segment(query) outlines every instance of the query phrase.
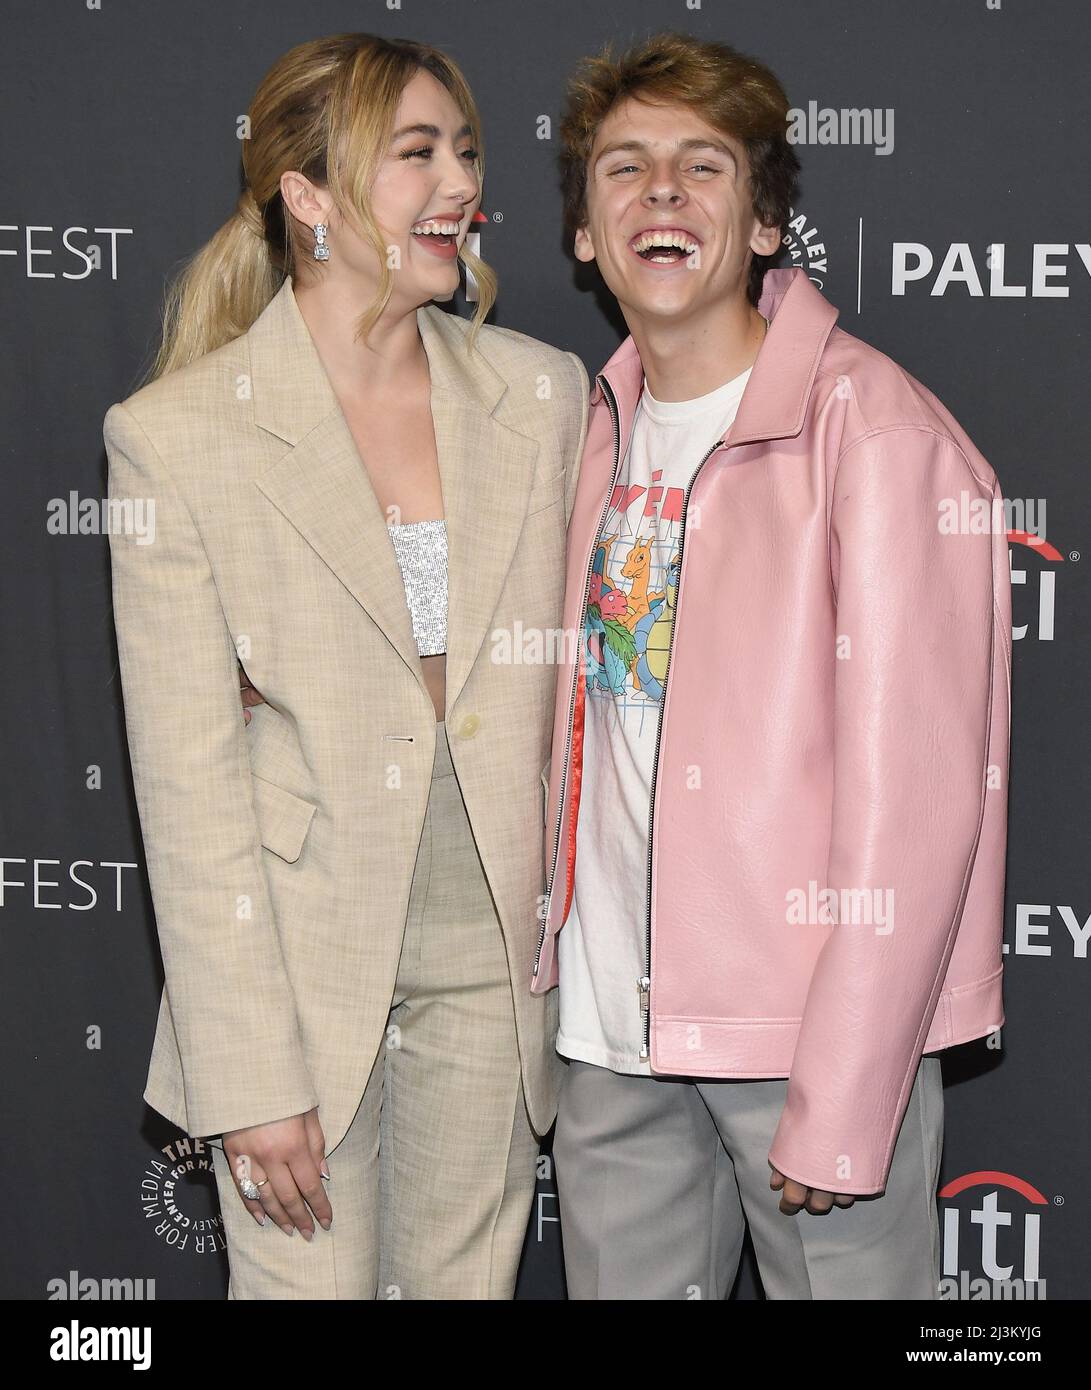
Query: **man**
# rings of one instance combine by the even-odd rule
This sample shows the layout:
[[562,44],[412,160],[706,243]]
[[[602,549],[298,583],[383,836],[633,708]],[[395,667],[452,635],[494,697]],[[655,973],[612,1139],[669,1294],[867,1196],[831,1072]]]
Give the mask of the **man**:
[[596,262],[631,331],[598,378],[569,532],[564,626],[579,638],[558,676],[546,833],[550,883],[532,989],[560,988],[559,1053],[569,1058],[554,1146],[569,1295],[576,1298],[726,1298],[748,1222],[767,1297],[935,1299],[940,1266],[936,1197],[944,1113],[938,1051],[999,1029],[1010,687],[1010,587],[1005,534],[963,534],[943,522],[963,492],[993,505],[1002,497],[993,471],[938,398],[886,356],[835,327],[836,312],[800,270],[765,270],[780,245],[799,164],[786,140],[788,99],[770,71],[724,46],[664,34],[620,57],[589,59],[574,81],[562,130],[566,202],[578,259]]

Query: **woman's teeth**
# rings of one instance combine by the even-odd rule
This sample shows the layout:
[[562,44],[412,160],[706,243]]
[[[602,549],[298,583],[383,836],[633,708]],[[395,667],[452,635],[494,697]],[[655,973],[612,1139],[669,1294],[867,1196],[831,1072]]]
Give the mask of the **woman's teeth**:
[[447,236],[456,235],[459,229],[459,223],[432,219],[425,222],[417,223],[410,229],[414,235],[426,235]]

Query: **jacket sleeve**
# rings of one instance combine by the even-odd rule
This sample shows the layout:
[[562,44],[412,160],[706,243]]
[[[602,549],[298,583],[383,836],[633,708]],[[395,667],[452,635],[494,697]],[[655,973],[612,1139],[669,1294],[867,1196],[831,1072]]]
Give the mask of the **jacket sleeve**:
[[[986,794],[993,637],[993,542],[989,533],[947,534],[941,523],[941,504],[966,492],[991,504],[1001,494],[993,476],[980,480],[954,442],[923,427],[879,431],[854,443],[842,456],[833,485],[830,540],[836,611],[833,801],[827,884],[843,907],[821,950],[811,979],[782,1113],[768,1159],[785,1175],[822,1190],[863,1195],[882,1191],[955,939],[978,841]],[[873,910],[844,910],[852,890],[862,890]]]
[[[132,774],[165,974],[166,992],[182,1062],[187,1127],[194,1136],[212,1135],[309,1111],[319,1103],[303,1055],[293,995],[287,979],[266,881],[239,690],[236,652],[198,529],[156,449],[127,406],[115,403],[104,418],[104,439],[107,451],[113,607]],[[142,499],[153,515],[150,544],[118,525],[129,499]]]

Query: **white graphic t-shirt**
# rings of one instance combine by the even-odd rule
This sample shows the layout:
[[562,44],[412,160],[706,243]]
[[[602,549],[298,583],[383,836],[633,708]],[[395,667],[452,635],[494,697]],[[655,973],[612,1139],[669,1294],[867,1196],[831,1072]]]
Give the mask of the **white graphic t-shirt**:
[[630,445],[618,476],[596,550],[583,631],[582,654],[587,685],[581,798],[578,821],[575,880],[569,917],[558,937],[560,1026],[556,1048],[562,1055],[625,1073],[650,1074],[649,1062],[639,1056],[642,1040],[640,981],[645,974],[650,787],[678,571],[678,538],[685,489],[700,462],[733,421],[750,374],[750,369],[705,396],[683,402],[658,402],[644,388],[634,422]]

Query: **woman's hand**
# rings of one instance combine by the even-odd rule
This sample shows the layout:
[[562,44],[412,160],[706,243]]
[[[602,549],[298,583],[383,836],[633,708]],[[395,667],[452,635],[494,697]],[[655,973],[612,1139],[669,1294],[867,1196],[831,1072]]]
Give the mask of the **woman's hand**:
[[[312,1213],[326,1231],[332,1221],[332,1208],[323,1188],[322,1176],[330,1177],[325,1161],[325,1143],[316,1108],[303,1114],[222,1134],[223,1146],[240,1198],[259,1225],[264,1225],[267,1212],[289,1237],[298,1228],[308,1242],[313,1236]],[[248,1177],[261,1187],[261,1200],[251,1200],[244,1197],[239,1187],[241,1180]]]
[[241,698],[244,709],[244,722],[248,725],[251,719],[249,708],[265,702],[263,696],[252,686],[246,673],[240,664],[239,669]]

